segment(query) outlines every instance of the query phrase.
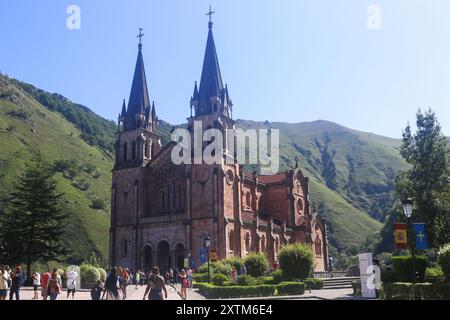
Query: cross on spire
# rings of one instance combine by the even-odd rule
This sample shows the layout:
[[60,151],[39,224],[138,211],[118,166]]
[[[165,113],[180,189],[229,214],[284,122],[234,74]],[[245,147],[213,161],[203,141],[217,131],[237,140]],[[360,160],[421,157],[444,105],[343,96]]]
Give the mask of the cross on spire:
[[211,29],[212,25],[212,15],[215,14],[215,11],[212,10],[212,6],[210,4],[209,10],[206,14],[208,17],[209,15],[209,26]]
[[139,28],[139,35],[136,37],[139,38],[139,48],[142,48],[142,37],[145,35],[141,32],[145,29],[142,28]]

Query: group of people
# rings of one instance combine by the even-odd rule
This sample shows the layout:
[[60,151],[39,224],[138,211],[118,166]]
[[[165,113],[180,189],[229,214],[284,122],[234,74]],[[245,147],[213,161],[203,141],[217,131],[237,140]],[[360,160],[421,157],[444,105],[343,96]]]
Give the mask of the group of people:
[[[57,269],[53,269],[53,271],[48,270],[41,275],[39,272],[33,272],[31,276],[33,285],[34,294],[32,299],[39,299],[39,290],[40,288],[43,300],[56,300],[62,292],[62,282],[61,277],[58,273]],[[8,266],[0,265],[0,300],[6,300],[9,291],[9,299],[11,300],[15,299],[20,301],[20,289],[25,283],[27,277],[20,265],[17,265],[13,271]],[[67,275],[67,299],[72,293],[72,299],[74,299],[76,288],[76,282],[78,278],[78,274],[74,271],[69,271]]]
[[[237,284],[238,276],[238,272],[235,266],[233,266],[231,271],[230,274],[231,279],[233,283],[233,284]],[[247,269],[245,265],[246,264],[242,264],[239,271],[240,275],[246,275],[247,273]]]

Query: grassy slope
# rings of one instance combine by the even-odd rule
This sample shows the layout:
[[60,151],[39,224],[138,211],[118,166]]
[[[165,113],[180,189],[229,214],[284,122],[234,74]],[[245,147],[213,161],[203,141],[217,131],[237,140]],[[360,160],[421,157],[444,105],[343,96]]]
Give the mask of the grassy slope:
[[109,205],[110,191],[110,171],[112,167],[112,160],[97,148],[87,145],[80,137],[81,132],[59,114],[48,110],[26,93],[0,75],[0,143],[2,150],[0,154],[0,159],[3,164],[0,168],[0,200],[5,197],[24,168],[26,160],[32,150],[40,150],[43,156],[50,161],[63,158],[88,161],[95,165],[100,173],[100,177],[96,179],[85,173],[81,174],[90,184],[90,188],[86,191],[82,191],[71,185],[71,181],[65,178],[60,173],[56,175],[61,191],[65,193],[64,200],[64,206],[71,214],[73,223],[68,227],[67,240],[73,252],[71,256],[76,260],[80,260],[93,250],[103,258],[107,259],[108,245],[109,209],[102,211],[94,210],[90,208],[91,199],[93,195],[105,200]]

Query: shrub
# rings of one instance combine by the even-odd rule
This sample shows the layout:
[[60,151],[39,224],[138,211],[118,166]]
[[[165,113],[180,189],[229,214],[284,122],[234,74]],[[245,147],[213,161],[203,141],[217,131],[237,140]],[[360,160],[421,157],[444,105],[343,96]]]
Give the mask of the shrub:
[[265,254],[261,253],[251,253],[246,257],[245,262],[244,262],[247,269],[247,273],[252,276],[255,277],[263,276],[268,271],[269,267],[269,263],[267,258]]
[[251,286],[256,285],[256,279],[250,275],[246,274],[248,275],[242,275],[238,276],[237,280],[237,284],[240,286]]
[[304,294],[305,290],[305,283],[301,282],[283,282],[277,285],[276,286],[276,290],[277,288],[278,295],[300,295]]
[[107,274],[105,270],[102,268],[97,268],[100,274],[100,281],[101,279],[104,283],[106,280]]
[[226,260],[225,260],[231,267],[235,267],[238,272],[240,272],[240,270],[243,264],[244,264],[244,260],[242,258],[238,257],[233,257]]
[[219,273],[220,274],[214,274],[212,278],[212,283],[217,286],[223,286],[226,281],[229,280],[227,276]]
[[91,200],[91,204],[90,207],[95,210],[105,210],[106,208],[106,202],[102,199],[95,197]]
[[193,276],[193,280],[197,282],[208,282],[208,273],[195,273]]
[[435,267],[431,268],[427,268],[425,272],[425,277],[440,277],[444,276],[444,273],[441,267]]
[[382,285],[383,289],[383,293],[386,300],[414,300],[414,295],[413,284],[411,283],[383,283]]
[[293,243],[295,244],[284,245],[281,249],[279,255],[280,267],[283,271],[284,276],[289,279],[305,279],[309,277],[312,273],[314,265],[314,255],[311,248],[307,246],[300,243]]
[[275,284],[278,284],[286,280],[287,280],[284,274],[283,270],[279,269],[276,270],[272,272],[273,279]]
[[227,276],[229,276],[232,270],[232,267],[227,261],[223,260],[217,263],[214,268],[214,273],[221,274]]
[[322,279],[312,278],[308,278],[303,281],[305,284],[307,289],[314,290],[318,290],[322,289],[324,285],[324,281]]
[[391,271],[381,271],[381,281],[384,282],[395,282],[397,281],[396,277],[395,272]]
[[414,285],[410,283],[383,283],[384,298],[388,300],[450,300],[450,284],[420,283]]
[[249,286],[216,286],[211,284],[203,283],[198,283],[199,293],[209,298],[215,299],[222,298],[222,299],[227,298],[252,297],[258,297],[273,296],[275,293],[275,286],[271,285]]
[[100,278],[100,273],[98,269],[92,266],[88,265],[84,265],[80,266],[81,276],[81,283],[83,288],[91,288]]
[[[396,281],[403,282],[413,282],[412,260],[412,256],[393,256],[392,259]],[[426,256],[416,256],[416,271],[418,275],[418,282],[423,282],[426,268]]]
[[361,281],[359,280],[355,280],[351,282],[353,291],[353,296],[361,296]]
[[272,285],[277,284],[276,282],[275,284],[274,277],[272,276],[263,276],[265,277],[260,277],[255,279],[257,285],[267,284],[271,284]]
[[438,263],[447,279],[450,280],[450,244],[447,244],[439,250],[438,255]]

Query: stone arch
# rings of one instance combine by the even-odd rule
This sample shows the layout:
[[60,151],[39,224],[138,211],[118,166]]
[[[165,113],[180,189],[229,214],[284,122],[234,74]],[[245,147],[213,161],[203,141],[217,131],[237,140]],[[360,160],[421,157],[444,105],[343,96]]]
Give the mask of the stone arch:
[[147,242],[143,248],[142,257],[143,261],[142,266],[144,271],[147,272],[151,271],[151,270],[154,265],[153,248],[151,244]]
[[229,246],[229,250],[234,252],[234,231],[232,228],[230,231],[229,229],[228,236]]
[[122,157],[123,161],[127,161],[128,159],[128,145],[126,141],[123,146],[123,152]]
[[244,240],[245,244],[244,248],[245,247],[246,254],[250,253],[251,248],[250,247],[250,234],[247,232],[245,235]]
[[186,254],[186,248],[183,242],[177,242],[174,247],[175,264],[175,268],[177,268],[179,272],[180,270],[184,268],[184,261]]
[[161,275],[165,274],[168,270],[171,264],[170,250],[170,246],[169,241],[165,239],[160,239],[156,247],[157,264],[160,269]]

